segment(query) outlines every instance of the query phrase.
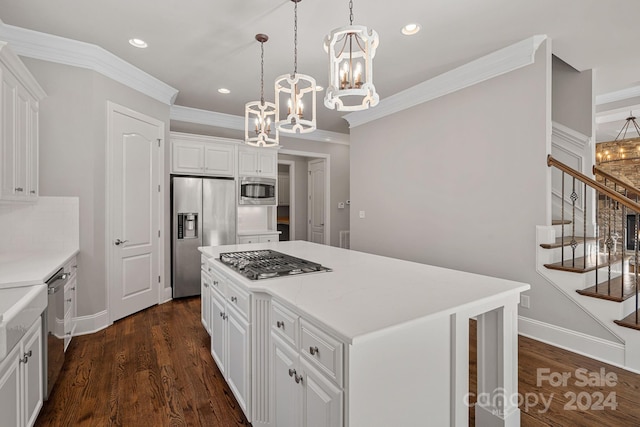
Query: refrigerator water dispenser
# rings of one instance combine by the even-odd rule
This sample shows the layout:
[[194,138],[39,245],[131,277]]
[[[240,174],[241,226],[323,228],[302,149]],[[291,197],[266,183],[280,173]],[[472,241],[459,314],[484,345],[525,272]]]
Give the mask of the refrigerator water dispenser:
[[178,234],[177,238],[180,239],[198,238],[198,213],[178,213],[178,220],[177,229]]

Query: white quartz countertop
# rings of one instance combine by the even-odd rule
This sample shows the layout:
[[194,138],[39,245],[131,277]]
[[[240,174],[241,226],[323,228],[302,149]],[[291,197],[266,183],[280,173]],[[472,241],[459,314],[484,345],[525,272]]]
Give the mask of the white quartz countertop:
[[319,322],[350,342],[365,335],[411,321],[431,316],[447,315],[478,304],[528,290],[530,286],[524,283],[464,272],[301,241],[291,241],[209,247],[201,247],[200,251],[207,257],[217,259],[220,253],[260,249],[270,249],[318,263],[333,270],[329,272],[300,275],[252,281],[236,273],[218,260],[214,261],[227,276],[244,285],[251,291],[268,293],[281,302]]
[[254,230],[240,230],[236,233],[240,236],[255,235],[272,235],[281,234],[281,232],[276,230],[256,229],[252,229]]
[[26,286],[42,284],[53,274],[79,252],[77,248],[70,248],[65,250],[57,250],[18,252],[12,253],[0,252],[0,289]]

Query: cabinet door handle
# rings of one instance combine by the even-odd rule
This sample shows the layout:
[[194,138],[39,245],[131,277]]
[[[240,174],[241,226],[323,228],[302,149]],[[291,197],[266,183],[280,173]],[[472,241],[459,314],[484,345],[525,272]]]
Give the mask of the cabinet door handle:
[[313,355],[318,354],[319,352],[319,350],[317,346],[313,346],[315,347],[310,347],[309,350],[310,354]]
[[277,328],[282,328],[283,330],[285,325],[283,321],[277,321]]
[[74,287],[71,287],[70,290],[75,291],[76,289],[75,285]]
[[224,312],[220,312],[219,314],[221,315],[219,316],[224,318]]
[[18,192],[22,192],[25,190],[21,187],[17,187],[16,189],[15,187],[15,191]]
[[65,300],[68,302],[72,302],[72,299],[70,298]]
[[31,194],[36,194],[36,191],[35,190],[31,190],[30,193]]
[[213,281],[213,284],[216,286],[218,286],[218,281]]
[[233,296],[231,297],[231,301],[237,303],[237,297]]
[[295,380],[298,384],[303,382],[303,378],[301,374],[300,376],[296,374],[295,376]]
[[297,377],[296,370],[294,369],[289,369],[288,372],[290,377],[293,377],[295,374]]
[[205,281],[203,281],[203,286],[206,288],[208,288],[208,283]]

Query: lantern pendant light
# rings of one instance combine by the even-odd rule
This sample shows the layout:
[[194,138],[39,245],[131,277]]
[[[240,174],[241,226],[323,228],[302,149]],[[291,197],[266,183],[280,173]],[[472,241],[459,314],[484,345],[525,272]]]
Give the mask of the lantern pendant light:
[[325,38],[324,47],[329,56],[329,84],[325,96],[324,103],[327,108],[342,111],[354,111],[363,110],[378,104],[379,96],[376,92],[372,77],[372,63],[379,41],[378,35],[375,31],[364,26],[353,25],[353,1],[349,0],[350,16],[350,25],[335,29]]
[[249,102],[245,106],[245,143],[252,146],[270,147],[279,145],[279,138],[278,131],[276,127],[272,131],[272,122],[274,122],[277,116],[277,108],[275,104],[264,100],[264,43],[268,41],[268,36],[264,34],[256,34],[255,39],[261,43],[261,96],[260,101]]
[[316,82],[314,78],[310,76],[297,73],[297,4],[302,0],[291,0],[294,4],[294,70],[292,74],[287,74],[279,76],[275,82],[275,96],[277,116],[276,127],[278,131],[285,133],[308,133],[316,130]]

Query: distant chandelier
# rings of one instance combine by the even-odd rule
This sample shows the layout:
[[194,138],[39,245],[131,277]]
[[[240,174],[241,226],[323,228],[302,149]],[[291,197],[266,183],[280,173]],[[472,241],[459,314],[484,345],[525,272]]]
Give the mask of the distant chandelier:
[[[276,127],[278,131],[285,133],[308,133],[316,130],[316,82],[314,78],[310,76],[297,73],[297,4],[302,0],[290,0],[295,3],[294,10],[294,70],[292,74],[287,74],[279,76],[275,82],[275,96],[277,116]],[[309,106],[305,109],[304,102]],[[286,104],[286,110],[281,104]]]
[[272,121],[275,121],[277,114],[277,108],[276,104],[269,102],[265,102],[264,97],[264,43],[268,41],[268,36],[264,34],[256,34],[255,39],[261,43],[261,96],[260,101],[249,102],[245,106],[245,143],[252,146],[272,147],[279,145],[279,137],[277,127],[273,132],[271,127]]
[[626,118],[626,123],[625,123],[616,137],[614,141],[618,141],[618,139],[622,134],[622,139],[626,139],[626,135],[628,130],[630,126],[632,123],[634,127],[640,138],[640,128],[636,121],[636,117],[635,116],[634,117],[632,112],[631,111],[629,117]]
[[363,110],[378,104],[379,98],[372,80],[372,63],[379,40],[378,35],[373,29],[369,30],[366,26],[353,25],[353,1],[349,0],[350,25],[335,29],[325,38],[324,47],[329,56],[329,86],[325,94],[324,103],[327,108],[343,111],[354,111]]

